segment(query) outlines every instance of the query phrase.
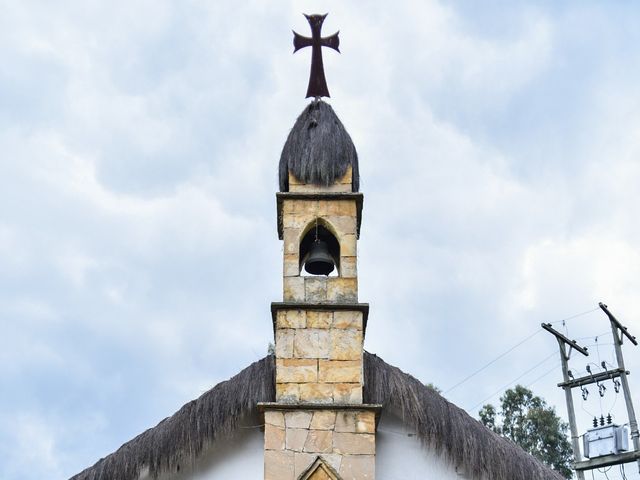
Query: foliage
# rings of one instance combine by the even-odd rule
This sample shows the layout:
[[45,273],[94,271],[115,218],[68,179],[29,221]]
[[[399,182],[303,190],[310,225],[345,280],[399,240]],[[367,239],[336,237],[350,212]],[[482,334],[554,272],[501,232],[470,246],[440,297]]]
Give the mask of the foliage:
[[[480,421],[486,426],[495,432],[513,441],[529,453],[533,455],[557,471],[566,478],[572,478],[571,462],[572,458],[572,448],[567,436],[568,425],[557,416],[553,407],[549,407],[543,399],[534,395],[532,391],[518,384],[515,388],[507,390],[501,398],[500,412],[492,405],[488,404],[483,406],[479,413]],[[497,423],[500,418],[502,423]]]
[[425,386],[426,387],[430,389],[439,394],[442,394],[442,390],[438,387],[433,384],[434,383],[428,382],[430,383],[426,383]]

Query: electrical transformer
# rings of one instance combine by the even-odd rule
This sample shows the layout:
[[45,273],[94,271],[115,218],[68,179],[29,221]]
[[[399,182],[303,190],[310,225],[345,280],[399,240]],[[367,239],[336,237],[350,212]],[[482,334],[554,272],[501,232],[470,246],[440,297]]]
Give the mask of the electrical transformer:
[[593,458],[608,455],[616,454],[628,450],[628,432],[627,427],[613,424],[592,428],[586,432],[583,437],[583,446],[584,456],[588,458]]

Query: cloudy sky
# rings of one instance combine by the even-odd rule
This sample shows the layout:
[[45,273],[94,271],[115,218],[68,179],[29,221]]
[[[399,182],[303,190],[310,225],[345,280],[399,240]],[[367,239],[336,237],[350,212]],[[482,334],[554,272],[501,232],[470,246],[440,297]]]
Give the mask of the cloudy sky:
[[[582,375],[587,363],[614,362],[609,324],[596,305],[602,300],[633,333],[640,334],[640,227],[637,210],[640,199],[640,6],[634,2],[404,1],[390,2],[234,2],[141,0],[56,2],[0,0],[0,465],[0,479],[62,479],[80,471],[213,386],[265,355],[272,335],[269,303],[281,299],[281,245],[276,235],[275,196],[280,149],[305,101],[310,51],[292,54],[291,29],[307,35],[309,27],[301,13],[330,12],[323,33],[340,32],[342,54],[324,52],[331,103],[350,133],[359,152],[365,205],[359,253],[360,300],[372,304],[365,348],[424,381],[439,385],[449,399],[475,415],[483,402],[497,402],[502,391],[515,383],[527,384],[566,417],[556,341],[538,325],[548,322],[590,348],[590,358],[572,358],[571,369]],[[593,388],[586,402],[575,392],[581,434],[593,416],[613,411],[617,423],[626,423],[623,401],[610,384],[603,398]],[[627,367],[640,375],[640,351],[625,342]],[[520,343],[515,349],[455,388],[457,383]],[[640,382],[630,377],[635,399],[640,399]],[[640,478],[629,464],[627,478]],[[608,478],[622,478],[615,468]]]

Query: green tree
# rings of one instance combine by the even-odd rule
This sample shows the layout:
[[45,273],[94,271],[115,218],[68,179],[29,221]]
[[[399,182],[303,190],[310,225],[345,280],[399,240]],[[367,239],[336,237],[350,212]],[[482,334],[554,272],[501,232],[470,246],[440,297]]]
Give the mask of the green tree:
[[572,477],[571,463],[572,459],[572,448],[567,436],[568,425],[557,416],[553,407],[549,407],[543,399],[534,395],[532,391],[518,384],[515,388],[507,390],[500,400],[500,412],[491,404],[484,405],[479,413],[480,421],[486,426],[495,432],[511,440],[568,479]]

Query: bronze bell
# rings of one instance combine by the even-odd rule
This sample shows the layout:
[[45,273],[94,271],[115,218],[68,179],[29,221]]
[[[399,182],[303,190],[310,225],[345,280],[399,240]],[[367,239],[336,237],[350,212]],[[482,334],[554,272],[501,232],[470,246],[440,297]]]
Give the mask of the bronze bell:
[[335,269],[335,262],[329,251],[327,243],[323,240],[317,238],[313,243],[311,247],[304,266],[305,270],[310,274],[315,275],[328,275]]

